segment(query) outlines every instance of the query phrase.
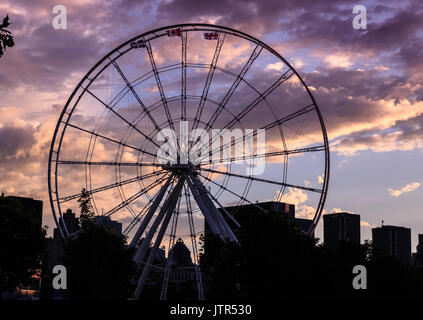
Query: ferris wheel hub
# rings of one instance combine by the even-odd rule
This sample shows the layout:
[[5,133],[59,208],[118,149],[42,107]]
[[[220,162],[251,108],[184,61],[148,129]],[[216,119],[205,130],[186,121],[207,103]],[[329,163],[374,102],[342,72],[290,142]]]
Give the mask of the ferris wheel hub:
[[184,164],[178,163],[173,164],[167,163],[168,164],[163,164],[162,167],[163,170],[171,171],[171,172],[183,174],[184,173],[191,173],[195,171],[200,166],[196,166],[191,163]]

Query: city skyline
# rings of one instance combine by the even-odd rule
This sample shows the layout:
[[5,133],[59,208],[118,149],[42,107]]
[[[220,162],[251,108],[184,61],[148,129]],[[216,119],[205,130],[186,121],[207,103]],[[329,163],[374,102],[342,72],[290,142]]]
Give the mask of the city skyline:
[[[416,2],[404,2],[399,8],[391,1],[367,1],[360,3],[367,7],[368,27],[366,31],[352,29],[354,1],[319,4],[311,2],[305,13],[296,2],[281,4],[275,1],[259,2],[251,1],[248,6],[222,1],[215,5],[204,4],[193,6],[190,1],[157,2],[143,2],[138,5],[132,1],[112,2],[93,1],[63,2],[69,13],[67,30],[54,30],[51,26],[51,8],[56,4],[51,1],[32,3],[5,1],[0,6],[0,14],[10,16],[16,43],[0,60],[0,88],[3,98],[0,105],[3,117],[0,121],[0,189],[7,195],[19,195],[42,199],[44,203],[43,223],[54,228],[48,201],[46,171],[48,149],[59,112],[77,83],[86,71],[107,52],[132,36],[157,27],[182,21],[215,23],[237,28],[261,39],[275,49],[292,64],[310,87],[321,109],[327,128],[331,146],[331,178],[325,212],[350,211],[361,215],[362,240],[370,239],[371,229],[381,223],[412,228],[412,249],[416,247],[418,234],[423,232],[423,223],[421,217],[422,145],[422,64],[421,49],[422,6]],[[306,218],[311,207],[303,193],[292,191],[286,201],[291,201]],[[315,235],[323,239],[321,220]],[[312,185],[319,185],[319,177],[315,175]]]

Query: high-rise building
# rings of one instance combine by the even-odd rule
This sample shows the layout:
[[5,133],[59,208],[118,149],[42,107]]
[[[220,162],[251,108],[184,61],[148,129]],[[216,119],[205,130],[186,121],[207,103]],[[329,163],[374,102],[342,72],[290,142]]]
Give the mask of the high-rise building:
[[386,225],[376,228],[372,228],[372,239],[374,248],[385,254],[405,263],[411,264],[411,229],[403,227],[395,226],[390,226]]
[[122,233],[122,223],[112,220],[111,219],[109,216],[96,216],[94,219],[94,220],[97,225],[105,227],[105,228],[113,230],[117,235],[123,234]]
[[[261,212],[257,207],[258,206],[263,209],[268,211],[288,215],[289,218],[296,223],[297,227],[303,232],[306,233],[312,225],[312,220],[299,218],[295,218],[295,205],[282,202],[273,201],[263,202],[255,204],[247,204],[239,206],[228,207],[224,208],[230,213],[233,213],[234,218],[238,220],[242,220],[243,213],[248,213]],[[234,227],[231,220],[222,212],[222,214],[228,222],[230,227]],[[237,221],[241,224],[242,225],[241,221]],[[314,238],[314,233],[312,235]]]
[[32,213],[36,219],[39,225],[39,229],[41,230],[42,224],[42,216],[43,202],[40,200],[35,200],[32,198],[25,197],[11,196],[7,196],[6,199],[11,199],[19,202],[22,206],[25,211],[28,211]]
[[[49,245],[49,261],[48,265],[50,271],[55,265],[63,264],[64,249],[63,245],[64,245],[62,237],[58,228],[54,228],[53,234],[53,238]],[[63,220],[70,235],[79,230],[79,220],[72,211],[71,209],[67,209],[63,214],[63,217],[59,217],[59,222],[63,228],[64,227]]]
[[[53,232],[53,238],[49,245],[49,268],[52,269],[56,265],[61,264],[64,253],[63,240],[58,228],[55,228]],[[63,229],[65,223],[66,228],[70,235],[77,233],[78,230],[80,230],[79,223],[79,219],[71,209],[67,209],[63,214],[63,217],[59,217],[59,222]],[[104,226],[106,228],[111,229],[117,234],[122,234],[122,224],[116,221],[111,220],[111,218],[106,216],[96,216],[93,221],[98,225]]]
[[324,224],[324,243],[328,246],[333,248],[337,248],[340,241],[344,241],[353,243],[360,244],[360,215],[346,212],[341,212],[337,213],[327,214],[323,216]]
[[417,253],[413,254],[413,262],[414,266],[419,268],[423,267],[423,234],[418,234],[418,244],[416,248],[416,252]]

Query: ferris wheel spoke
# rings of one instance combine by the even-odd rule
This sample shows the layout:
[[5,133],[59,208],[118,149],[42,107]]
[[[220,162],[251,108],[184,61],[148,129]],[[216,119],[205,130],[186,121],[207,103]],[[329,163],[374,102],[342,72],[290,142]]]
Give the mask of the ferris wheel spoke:
[[155,120],[152,116],[148,109],[142,101],[141,99],[131,84],[122,71],[118,64],[114,59],[112,63],[126,84],[126,85],[132,93],[139,104],[158,132],[159,130],[160,132],[160,128]]
[[257,45],[254,49],[245,65],[243,67],[239,74],[237,75],[235,80],[231,86],[229,90],[222,99],[220,103],[218,108],[211,118],[207,126],[207,130],[213,127],[215,122],[223,110],[235,91],[238,87],[253,63],[260,54],[263,48],[262,46]]
[[146,166],[161,167],[161,165],[156,163],[145,162],[135,163],[137,162],[132,163],[122,162],[111,162],[103,161],[105,162],[88,161],[68,160],[58,160],[56,161],[58,164],[71,165],[85,165],[106,166],[116,166],[141,167]]
[[152,197],[151,197],[146,205],[140,211],[131,221],[128,225],[123,232],[124,235],[128,235],[133,229],[137,223],[141,220],[144,215],[149,209],[156,196]]
[[[222,99],[218,105],[217,109],[205,127],[205,132],[203,132],[201,137],[197,140],[200,141],[203,137],[213,126],[215,122],[238,87],[242,80],[243,81],[246,74],[250,68],[253,63],[260,54],[263,48],[262,46],[257,45],[254,49],[246,63],[243,67],[239,74],[233,74],[230,72],[235,78],[235,80],[228,91]],[[236,117],[230,110],[226,109],[229,114],[235,119]],[[221,68],[217,68],[221,71],[227,71]]]
[[144,218],[142,222],[132,240],[130,244],[131,247],[135,246],[139,241],[141,237],[148,225],[148,224],[153,216],[164,196],[169,187],[170,184],[173,178],[173,175],[171,175],[166,182],[160,189],[156,194],[154,197],[154,200],[151,205],[148,212]]
[[98,97],[93,93],[90,90],[86,89],[86,91],[98,101],[107,109],[114,113],[117,117],[123,121],[129,126],[144,137],[144,138],[148,140],[157,147],[159,148],[160,146],[155,141],[145,134],[140,130],[132,123],[122,116],[117,112],[110,106]]
[[[158,170],[160,171],[155,171],[141,176],[137,176],[132,178],[117,182],[100,187],[91,190],[87,190],[90,195],[100,192],[119,187],[135,182],[150,178],[158,175],[163,172],[165,171],[163,170]],[[81,197],[82,193],[78,193],[68,196],[62,197],[57,200],[61,203],[70,201],[71,200],[76,199]]]
[[72,124],[68,123],[67,125],[71,127],[89,134],[103,139],[117,144],[140,152],[146,154],[156,157],[158,155],[147,151],[128,144],[103,135],[93,131],[88,130]]
[[182,66],[181,83],[181,120],[184,121],[186,120],[186,80],[187,58],[187,32],[182,32],[181,37],[182,56],[181,61]]
[[[315,104],[310,104],[290,114],[276,120],[260,128],[262,130],[269,130],[273,128],[303,115],[315,110]],[[225,150],[232,147],[241,142],[245,139],[256,137],[258,132],[257,130],[253,130],[252,132],[243,136],[238,139],[231,140],[230,143],[223,146],[218,146],[219,149],[215,149],[209,152],[209,156],[216,153],[220,152],[221,150]],[[209,140],[209,145],[212,145],[215,140],[221,137],[217,134]],[[200,157],[200,159],[204,159],[206,157],[204,154],[204,157]],[[301,149],[296,149],[299,150]]]
[[166,98],[157,68],[154,58],[150,42],[148,41],[144,41],[150,61],[154,74],[157,86],[158,87],[162,103],[165,110],[166,115],[168,123],[170,127],[174,132],[175,130],[173,122],[169,109]]
[[323,193],[323,190],[319,189],[302,186],[290,184],[278,181],[271,180],[253,177],[251,176],[246,176],[238,174],[227,172],[216,170],[204,168],[201,168],[200,170],[226,175],[250,180],[260,182],[271,184],[279,185],[287,187],[290,187],[303,190],[308,191],[319,193]]
[[[151,219],[149,212],[152,211],[154,213],[162,200],[164,195],[161,194],[160,190],[166,189],[165,194],[167,190],[170,193],[169,189],[172,189],[172,187],[169,188],[169,184],[165,183],[161,188],[154,196],[150,198],[148,202],[133,219],[127,227],[123,233],[127,235],[135,226],[139,221],[143,221],[142,222],[132,240],[129,246],[135,246],[139,241],[141,236],[144,232],[147,227],[148,223],[143,228],[144,221],[150,221]],[[171,175],[167,181],[172,182],[175,178]]]
[[167,175],[163,176],[143,189],[133,195],[124,201],[123,201],[113,208],[104,214],[106,216],[110,216],[124,207],[128,205],[136,200],[145,194],[156,186],[157,186],[161,183],[166,179]]
[[200,173],[197,174],[212,183],[224,190],[234,195],[239,198],[239,199],[248,203],[252,205],[258,209],[264,212],[266,212],[268,211],[258,205],[250,201],[244,197],[239,195],[233,191],[227,188],[227,187],[212,180],[206,176]]
[[213,57],[206,80],[202,93],[201,97],[194,120],[191,131],[197,128],[200,121],[204,106],[212,80],[216,67],[218,60],[226,35],[225,33],[219,33],[218,39]]
[[[229,158],[219,160],[216,162],[211,159],[207,162],[200,162],[199,165],[206,165],[220,163],[218,164],[223,164],[237,161],[242,160],[248,160],[262,158],[269,158],[279,156],[289,155],[293,154],[313,152],[321,152],[326,150],[325,145],[315,146],[306,148],[302,148],[289,150],[270,152],[261,154],[257,154],[241,156],[236,156]],[[210,157],[212,154],[210,151]]]
[[[294,73],[293,69],[288,69],[279,79],[266,89],[264,93],[263,93],[258,97],[239,113],[235,116],[233,116],[232,120],[227,123],[221,130],[227,129],[231,128],[244,117],[252,110],[271,93],[280,85],[289,79]],[[287,118],[287,120],[283,118],[271,123],[262,129],[268,129],[274,126],[278,125],[304,113],[298,113],[303,109],[298,111],[284,118]],[[215,134],[217,135],[211,137],[209,141],[209,145],[219,137],[220,137],[219,133]],[[314,104],[309,105],[302,109],[309,108],[311,105],[314,110]],[[288,119],[291,115],[294,117]],[[309,110],[305,112],[312,111]]]
[[283,83],[287,81],[294,73],[294,70],[290,68],[275,82],[270,86],[258,97],[246,107],[233,119],[224,126],[224,130],[226,128],[230,128],[242,119],[246,115],[252,110],[262,101],[278,87]]

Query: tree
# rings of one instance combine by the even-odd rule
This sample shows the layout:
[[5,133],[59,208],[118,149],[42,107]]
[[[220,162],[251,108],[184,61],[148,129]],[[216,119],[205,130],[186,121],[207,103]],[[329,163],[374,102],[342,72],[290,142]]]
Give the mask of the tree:
[[67,268],[68,280],[68,289],[66,293],[71,299],[82,300],[96,300],[125,299],[129,298],[133,289],[131,281],[135,268],[132,258],[132,250],[125,245],[126,239],[123,235],[117,235],[113,231],[94,224],[86,224],[76,238],[66,240],[65,245],[65,254],[64,263]]
[[84,188],[81,191],[81,195],[78,201],[81,213],[80,216],[80,221],[81,227],[83,227],[87,225],[92,223],[94,219],[95,214],[94,216],[93,208],[91,202],[91,197],[89,192]]
[[125,299],[129,298],[133,289],[131,281],[135,270],[135,266],[132,258],[134,253],[126,245],[126,237],[102,226],[99,226],[94,223],[94,215],[90,199],[90,194],[84,189],[82,189],[81,196],[78,201],[81,209],[80,221],[81,225],[81,231],[76,234],[76,236],[66,240],[64,247],[65,254],[64,263],[67,268],[68,274],[68,289],[66,293],[70,299],[85,300],[98,300]]
[[10,25],[8,14],[3,20],[2,24],[0,24],[0,57],[2,56],[7,47],[12,47],[14,46],[14,42],[13,37],[10,31],[6,29],[4,29]]
[[19,287],[24,287],[33,284],[34,280],[33,276],[38,274],[40,270],[40,255],[47,245],[46,234],[46,227],[40,229],[40,224],[35,215],[31,210],[25,210],[20,202],[15,199],[7,198],[2,194],[0,197],[0,300],[3,292],[8,291],[13,291]]

